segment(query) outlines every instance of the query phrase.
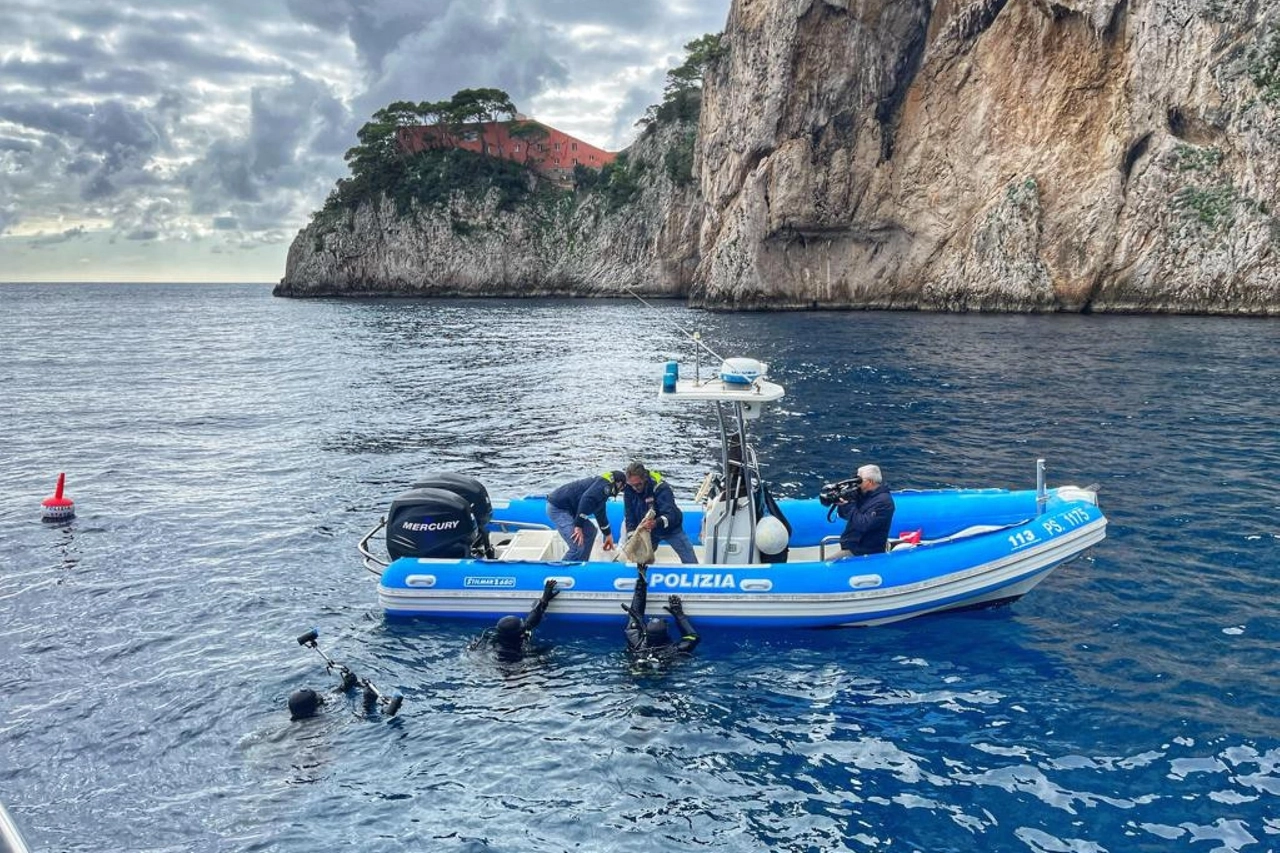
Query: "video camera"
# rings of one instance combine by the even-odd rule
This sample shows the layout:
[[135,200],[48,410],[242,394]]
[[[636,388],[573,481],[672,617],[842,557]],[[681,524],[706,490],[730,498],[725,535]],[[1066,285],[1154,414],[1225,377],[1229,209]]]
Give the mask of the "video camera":
[[828,507],[833,507],[841,502],[853,499],[858,491],[863,478],[855,476],[855,477],[835,482],[826,484],[821,488],[818,498],[821,505]]

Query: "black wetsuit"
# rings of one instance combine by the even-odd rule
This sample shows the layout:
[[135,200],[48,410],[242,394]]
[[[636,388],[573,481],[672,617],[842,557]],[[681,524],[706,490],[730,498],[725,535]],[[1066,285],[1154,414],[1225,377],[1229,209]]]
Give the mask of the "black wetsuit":
[[672,601],[668,608],[676,620],[681,635],[678,641],[672,643],[667,637],[663,643],[655,643],[646,630],[645,619],[645,610],[647,602],[647,579],[644,572],[639,572],[630,607],[627,608],[628,618],[625,633],[629,651],[637,658],[643,657],[664,662],[669,661],[679,656],[691,654],[701,640],[685,613],[678,597],[672,596]]
[[[495,649],[500,659],[507,660],[518,660],[528,652],[533,631],[538,627],[554,593],[552,584],[548,581],[548,589],[540,599],[534,604],[526,617],[520,621],[518,630],[503,631],[498,627],[488,628],[472,646],[472,649],[482,644],[489,646]],[[517,619],[516,616],[503,618]]]

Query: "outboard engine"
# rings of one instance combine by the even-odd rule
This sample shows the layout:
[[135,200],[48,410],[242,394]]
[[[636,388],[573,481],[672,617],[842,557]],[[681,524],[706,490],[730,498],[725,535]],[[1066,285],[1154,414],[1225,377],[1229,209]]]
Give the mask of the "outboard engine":
[[388,554],[394,559],[402,557],[451,558],[469,558],[477,542],[478,528],[470,503],[463,497],[453,492],[435,488],[418,488],[399,496],[391,503],[386,528],[386,542]]
[[453,492],[467,501],[475,520],[478,532],[477,546],[483,555],[491,559],[496,555],[490,542],[487,527],[492,519],[492,503],[484,485],[476,479],[459,474],[446,472],[429,475],[422,480],[413,484],[412,489],[438,489]]

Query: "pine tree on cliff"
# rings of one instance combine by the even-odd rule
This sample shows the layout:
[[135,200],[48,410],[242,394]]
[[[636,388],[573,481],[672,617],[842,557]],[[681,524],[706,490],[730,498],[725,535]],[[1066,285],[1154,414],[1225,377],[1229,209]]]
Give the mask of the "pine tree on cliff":
[[[485,124],[496,121],[498,117],[504,115],[509,119],[514,119],[517,111],[509,96],[505,91],[495,88],[462,89],[453,95],[446,110],[450,122],[456,125],[478,124],[482,153],[489,154],[489,146],[485,134]],[[503,153],[500,147],[497,154],[501,157]]]
[[662,103],[648,106],[645,114],[637,123],[648,130],[656,125],[676,121],[696,121],[700,113],[702,81],[708,69],[724,56],[727,50],[722,41],[722,33],[704,35],[684,45],[687,57],[683,63],[667,72]]

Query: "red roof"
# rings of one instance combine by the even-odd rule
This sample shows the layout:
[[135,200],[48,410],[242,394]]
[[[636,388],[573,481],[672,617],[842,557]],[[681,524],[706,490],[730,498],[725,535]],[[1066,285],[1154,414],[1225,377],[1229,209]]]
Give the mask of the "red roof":
[[469,124],[456,128],[439,124],[399,128],[397,141],[405,151],[412,153],[434,148],[453,147],[502,158],[526,165],[538,173],[557,181],[571,180],[575,164],[598,170],[614,160],[618,154],[597,147],[540,122],[515,120]]

